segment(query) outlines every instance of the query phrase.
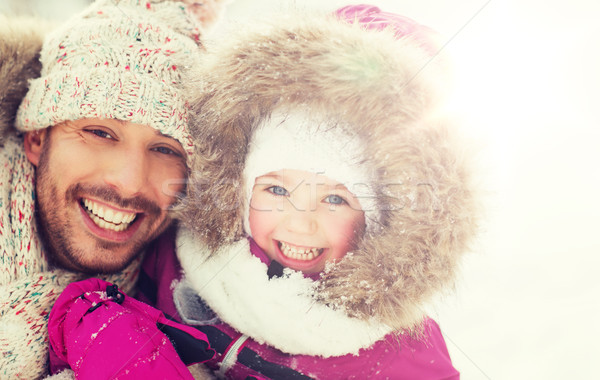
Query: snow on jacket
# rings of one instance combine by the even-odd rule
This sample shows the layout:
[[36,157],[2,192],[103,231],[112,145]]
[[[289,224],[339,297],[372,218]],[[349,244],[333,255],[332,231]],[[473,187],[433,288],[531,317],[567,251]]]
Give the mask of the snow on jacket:
[[[229,252],[204,261],[210,252],[202,249],[187,231],[180,231],[177,241],[177,253],[182,259],[181,265],[176,256],[174,244],[163,237],[157,246],[161,248],[149,253],[144,262],[140,280],[141,297],[166,313],[195,327],[206,334],[217,355],[206,363],[218,376],[230,379],[262,378],[285,379],[459,379],[458,373],[451,363],[447,349],[438,325],[432,319],[426,319],[418,336],[391,333],[366,348],[360,349],[354,354],[332,355],[331,346],[343,344],[343,337],[333,335],[330,326],[339,323],[345,330],[347,317],[340,313],[335,320],[321,320],[321,325],[298,313],[296,301],[305,302],[292,292],[282,295],[283,282],[293,282],[301,287],[314,281],[301,275],[269,279],[268,273],[269,261],[253,240],[245,240],[231,247]],[[278,346],[310,352],[319,352],[325,355],[285,353],[263,341],[259,342],[222,321],[210,310],[191,286],[201,284],[211,303],[217,298],[223,306],[239,309],[236,324],[250,321],[264,331],[272,330],[271,341],[275,336]],[[360,335],[358,331],[346,330],[347,335]],[[183,272],[189,275],[182,279]]]
[[[113,379],[138,379],[142,378],[161,379],[194,379],[185,365],[206,361],[214,356],[214,351],[210,349],[205,335],[196,329],[168,320],[159,310],[123,294],[116,286],[98,279],[89,279],[70,284],[58,298],[51,312],[48,325],[51,347],[51,372],[56,373],[68,368],[72,369],[76,378]],[[183,335],[186,340],[195,341],[193,352],[187,352],[185,357],[189,359],[189,363],[183,363],[168,336],[170,334],[175,337]]]

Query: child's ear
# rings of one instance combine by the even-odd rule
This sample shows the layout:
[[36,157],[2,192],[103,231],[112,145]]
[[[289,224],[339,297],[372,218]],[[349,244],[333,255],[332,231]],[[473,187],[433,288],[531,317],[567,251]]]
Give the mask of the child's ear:
[[37,167],[39,162],[44,143],[46,142],[48,129],[43,129],[45,130],[37,131],[27,132],[24,137],[24,147],[26,156],[33,165]]

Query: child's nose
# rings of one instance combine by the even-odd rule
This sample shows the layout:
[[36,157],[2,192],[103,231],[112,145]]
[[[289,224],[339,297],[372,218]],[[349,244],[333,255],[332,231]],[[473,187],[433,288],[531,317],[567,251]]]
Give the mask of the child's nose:
[[316,213],[308,210],[294,210],[289,212],[287,217],[285,221],[286,227],[290,232],[301,234],[312,234],[316,232],[318,227],[318,221],[317,223]]

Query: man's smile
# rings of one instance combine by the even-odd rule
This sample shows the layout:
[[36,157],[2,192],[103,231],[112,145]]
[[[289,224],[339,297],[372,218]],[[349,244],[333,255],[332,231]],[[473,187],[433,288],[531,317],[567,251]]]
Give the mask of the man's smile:
[[119,232],[126,230],[134,220],[138,214],[132,211],[119,210],[111,207],[105,204],[99,203],[90,199],[82,198],[82,203],[90,218],[98,227]]
[[92,235],[103,240],[121,243],[125,242],[132,238],[138,230],[149,213],[135,209],[126,209],[110,205],[108,203],[90,198],[82,197],[78,199],[78,204],[83,220],[84,224]]

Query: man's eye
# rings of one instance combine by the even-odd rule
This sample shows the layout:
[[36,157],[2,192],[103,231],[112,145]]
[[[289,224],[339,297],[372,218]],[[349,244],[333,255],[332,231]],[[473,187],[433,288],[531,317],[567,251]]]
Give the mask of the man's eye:
[[268,188],[267,187],[267,191],[271,192],[272,194],[280,196],[288,196],[289,194],[289,192],[284,188],[280,186],[272,186]]
[[167,155],[172,155],[180,157],[181,155],[180,153],[173,149],[166,147],[164,147],[160,146],[162,147],[157,147],[153,148],[153,150],[159,153]]
[[325,197],[324,202],[331,204],[338,205],[348,204],[347,203],[347,201],[343,198],[341,196],[332,194]]
[[114,137],[109,133],[103,130],[96,129],[92,129],[87,131],[99,137],[109,139],[114,139]]

